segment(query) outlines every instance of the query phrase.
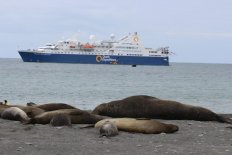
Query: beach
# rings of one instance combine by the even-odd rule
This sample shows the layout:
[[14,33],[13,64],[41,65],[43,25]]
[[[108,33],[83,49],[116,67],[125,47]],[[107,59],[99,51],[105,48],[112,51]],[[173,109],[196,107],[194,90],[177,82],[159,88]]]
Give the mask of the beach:
[[205,154],[209,155],[218,154],[232,154],[232,129],[226,127],[231,126],[230,124],[214,122],[205,122],[185,120],[159,120],[162,122],[175,124],[179,126],[179,131],[172,134],[151,134],[129,133],[120,131],[118,136],[108,138],[104,137],[100,138],[98,129],[90,128],[80,129],[83,125],[78,124],[71,127],[53,127],[49,125],[24,125],[17,121],[12,121],[0,119],[0,145],[1,155],[7,155],[12,154],[17,155],[28,155],[26,154],[40,155],[51,154],[58,155],[69,154],[67,155],[76,154],[80,155],[91,154],[95,154],[99,155],[106,154],[128,154],[138,155],[145,154],[149,155],[152,154]]

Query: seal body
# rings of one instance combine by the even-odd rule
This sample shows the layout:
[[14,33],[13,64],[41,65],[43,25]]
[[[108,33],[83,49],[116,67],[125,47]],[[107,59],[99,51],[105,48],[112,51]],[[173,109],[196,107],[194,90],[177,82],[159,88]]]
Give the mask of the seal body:
[[106,122],[110,122],[114,123],[117,126],[118,130],[129,132],[142,133],[146,134],[150,134],[169,133],[173,133],[179,130],[178,126],[172,124],[168,124],[162,123],[158,121],[154,120],[139,120],[132,118],[114,118],[110,119],[105,119],[100,121],[95,124],[95,128],[101,128]]
[[28,117],[32,118],[36,116],[37,115],[41,114],[46,111],[37,107],[31,106],[21,106],[23,107],[18,107],[25,112],[28,116]]
[[47,103],[49,104],[35,105],[35,107],[42,109],[46,111],[51,111],[63,109],[77,109],[75,107],[64,103]]
[[0,115],[1,117],[1,113],[6,109],[12,107],[16,107],[20,108],[24,106],[16,105],[12,105],[0,104]]
[[45,112],[41,114],[36,116],[29,121],[28,123],[37,124],[49,124],[53,117],[54,116],[60,114],[64,114],[70,116],[71,122],[73,124],[94,124],[99,121],[105,118],[104,116],[100,116],[89,113],[85,111],[83,111],[79,109],[60,109],[62,110],[57,110]]
[[100,137],[107,136],[105,137],[110,137],[118,135],[118,129],[115,123],[109,121],[105,121],[103,125],[101,126],[99,130],[100,134]]
[[103,115],[113,117],[119,117],[142,118],[155,118],[160,119],[181,120],[192,120],[207,121],[211,121],[226,122],[226,120],[215,113],[205,108],[183,104],[175,101],[163,100],[159,99],[149,96],[133,96],[124,99],[101,104],[94,109],[92,113],[95,114]]
[[10,120],[14,120],[18,121],[25,122],[29,120],[29,118],[25,112],[19,108],[17,107],[12,107],[5,109],[1,114],[1,118]]
[[65,114],[57,114],[56,116],[55,114],[50,122],[51,125],[54,126],[67,126],[71,127],[71,119],[69,115]]

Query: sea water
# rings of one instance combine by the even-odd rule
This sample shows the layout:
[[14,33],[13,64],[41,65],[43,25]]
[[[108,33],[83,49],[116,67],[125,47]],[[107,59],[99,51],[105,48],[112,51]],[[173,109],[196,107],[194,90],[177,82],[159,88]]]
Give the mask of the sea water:
[[232,113],[232,64],[205,64],[183,63],[171,63],[170,66],[140,66],[134,67],[122,65],[101,65],[79,64],[44,63],[28,63],[24,62],[20,59],[0,59],[0,101],[6,99],[12,104],[20,104],[24,105],[28,102],[43,103],[51,103],[55,102],[71,104],[81,109],[92,109],[99,104],[121,99],[134,95],[147,95],[154,96],[161,99],[166,99],[173,100],[192,105],[205,107],[219,113]]

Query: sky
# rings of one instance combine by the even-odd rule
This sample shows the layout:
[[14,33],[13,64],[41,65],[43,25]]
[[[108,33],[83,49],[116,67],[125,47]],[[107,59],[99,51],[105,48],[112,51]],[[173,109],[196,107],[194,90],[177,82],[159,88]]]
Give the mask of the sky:
[[80,40],[87,41],[90,35],[95,35],[97,39],[101,40],[109,38],[110,34],[114,33],[118,40],[129,33],[138,32],[142,44],[146,47],[158,48],[164,46],[169,46],[171,51],[176,53],[170,56],[170,62],[208,63],[232,63],[232,0],[6,0],[0,0],[0,58],[20,58],[17,50],[22,49],[37,48],[47,43],[54,42],[72,37],[75,37]]

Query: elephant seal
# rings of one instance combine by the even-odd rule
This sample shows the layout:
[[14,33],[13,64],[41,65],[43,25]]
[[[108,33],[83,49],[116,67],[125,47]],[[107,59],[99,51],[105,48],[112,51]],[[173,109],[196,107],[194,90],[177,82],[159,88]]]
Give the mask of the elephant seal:
[[47,103],[49,104],[35,105],[35,107],[42,109],[46,111],[51,111],[63,109],[76,109],[76,108],[70,105],[63,103]]
[[25,112],[28,116],[28,117],[32,118],[36,116],[37,115],[41,114],[46,111],[44,110],[34,106],[21,106],[23,107],[18,107]]
[[55,114],[50,122],[50,126],[51,125],[56,127],[57,126],[67,126],[71,127],[72,126],[71,121],[71,119],[69,115],[65,114],[57,114],[56,116]]
[[25,122],[29,120],[29,118],[25,112],[19,108],[17,107],[12,107],[5,109],[1,114],[1,118],[10,120],[14,120],[18,121]]
[[107,117],[95,115],[79,109],[60,109],[62,110],[57,110],[45,112],[41,114],[36,116],[28,121],[28,123],[35,124],[49,124],[53,117],[54,116],[58,114],[64,114],[69,115],[71,119],[71,123],[74,124],[94,124],[99,121],[106,118]]
[[109,121],[105,121],[103,125],[101,126],[99,130],[100,134],[100,137],[107,136],[105,137],[110,137],[118,135],[118,129],[115,123]]
[[113,123],[117,126],[118,130],[129,132],[139,133],[150,134],[169,133],[173,133],[179,130],[178,126],[172,124],[168,124],[162,123],[158,121],[149,119],[142,119],[126,118],[113,118],[111,119],[105,119],[100,121],[95,124],[95,128],[100,128],[107,122],[111,122]]
[[95,114],[113,117],[119,117],[142,118],[154,118],[158,119],[181,120],[188,120],[209,121],[216,121],[221,122],[232,123],[232,120],[226,118],[218,115],[215,113],[205,108],[196,106],[186,105],[175,101],[165,100],[158,99],[150,96],[140,95],[142,96],[133,96],[123,99],[101,104],[94,109],[92,113]]
[[27,116],[31,118],[31,117],[35,117],[35,116],[40,114],[44,112],[45,112],[45,110],[32,106],[28,106],[14,105],[0,105],[0,116],[2,112],[6,109],[12,107],[17,107],[24,111],[27,115]]
[[23,106],[16,105],[12,105],[0,104],[0,115],[1,117],[1,113],[6,109],[12,107],[18,107],[19,108]]

